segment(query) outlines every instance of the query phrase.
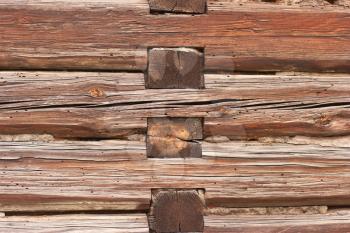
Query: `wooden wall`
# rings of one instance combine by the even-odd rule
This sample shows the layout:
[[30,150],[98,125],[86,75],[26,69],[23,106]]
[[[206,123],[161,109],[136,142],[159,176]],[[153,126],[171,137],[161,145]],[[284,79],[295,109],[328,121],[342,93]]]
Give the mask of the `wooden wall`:
[[[199,232],[213,233],[236,232],[249,233],[306,232],[345,233],[350,231],[350,138],[350,0],[275,0],[207,0],[204,8],[176,0],[176,6],[161,10],[165,1],[143,0],[1,0],[0,8],[0,232],[140,232],[170,233],[172,221],[176,218],[176,232],[193,232],[181,215],[193,217],[192,225],[198,222]],[[198,74],[198,88],[179,83],[174,87],[153,87],[150,79],[164,76],[150,72],[151,67],[158,69],[161,62],[177,78],[193,78]],[[183,75],[180,68],[194,60],[178,54],[194,50],[199,54],[196,74]],[[177,55],[150,62],[153,48],[176,50]],[[173,194],[177,198],[193,193],[182,202],[171,203]],[[198,212],[184,208],[193,204],[197,200]],[[150,119],[170,119],[170,123],[155,120],[151,130]],[[170,192],[159,206],[161,192]],[[182,126],[184,117],[193,121]],[[188,126],[200,122],[194,129]]]

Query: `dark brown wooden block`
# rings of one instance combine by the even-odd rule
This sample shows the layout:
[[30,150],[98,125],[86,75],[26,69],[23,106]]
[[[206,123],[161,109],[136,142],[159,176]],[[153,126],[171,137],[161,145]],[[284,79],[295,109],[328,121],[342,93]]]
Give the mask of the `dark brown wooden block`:
[[174,137],[183,140],[198,140],[203,139],[203,122],[202,118],[198,118],[194,117],[193,118],[177,117],[172,118],[166,117],[157,117],[153,118],[148,118],[148,129],[147,136],[164,137]]
[[150,228],[157,233],[184,232],[202,232],[204,227],[203,212],[205,204],[202,190],[156,190],[152,192],[152,204],[150,212]]
[[149,2],[151,13],[158,13],[156,12],[165,13],[187,13],[198,14],[202,14],[206,12],[206,0],[149,0]]
[[147,88],[162,89],[164,88],[177,89],[193,88],[198,89],[204,88],[204,78],[203,74],[204,62],[204,58],[203,53],[195,49],[189,48],[154,48],[149,50],[148,56],[149,62],[147,80]]
[[171,137],[157,137],[147,136],[147,156],[150,158],[180,158],[195,157],[197,158],[202,157],[202,148],[200,143],[198,142],[187,141],[181,140],[177,138]]

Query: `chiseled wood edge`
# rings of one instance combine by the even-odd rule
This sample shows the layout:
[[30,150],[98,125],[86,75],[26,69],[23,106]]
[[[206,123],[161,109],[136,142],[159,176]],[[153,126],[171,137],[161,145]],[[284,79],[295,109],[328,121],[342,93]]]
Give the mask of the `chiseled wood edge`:
[[1,87],[0,130],[2,134],[50,134],[57,138],[127,138],[136,134],[147,134],[147,117],[204,117],[204,137],[223,136],[233,139],[256,139],[261,137],[302,136],[322,137],[329,136],[344,136],[350,134],[350,110],[348,110],[350,94],[349,76],[345,74],[339,75],[326,74],[322,75],[315,74],[290,76],[281,74],[275,75],[205,75],[207,88],[202,90],[188,89],[145,90],[143,73],[105,73],[55,72],[0,72]]
[[[205,190],[206,205],[210,208],[221,207],[249,207],[318,205],[341,206],[350,204],[348,193],[350,189],[349,177],[349,148],[319,146],[313,145],[288,145],[289,149],[284,145],[248,143],[244,146],[235,144],[220,146],[203,144],[203,150],[204,158],[198,159],[193,158],[187,159],[105,160],[93,160],[89,154],[82,153],[78,150],[65,149],[64,143],[50,147],[50,142],[23,143],[7,142],[1,145],[0,162],[0,212],[35,211],[137,210],[142,211],[150,209],[151,189],[167,189],[171,188],[190,189],[196,188]],[[124,142],[126,148],[133,147],[133,142]],[[218,153],[216,157],[212,156],[213,147]],[[56,155],[57,147],[61,147],[61,153]],[[101,146],[102,153],[105,147]]]
[[[283,8],[277,11],[257,11],[248,5],[243,12],[230,4],[214,7],[205,14],[194,16],[150,15],[147,0],[118,1],[99,3],[93,0],[83,3],[65,4],[66,0],[59,3],[55,1],[42,2],[35,0],[23,4],[23,1],[16,0],[11,3],[7,0],[0,5],[0,13],[3,17],[0,29],[5,36],[0,44],[2,49],[0,59],[0,69],[38,69],[83,70],[133,70],[144,71],[147,67],[147,47],[206,47],[206,70],[246,71],[287,70],[329,71],[349,72],[349,29],[348,10],[343,12],[325,12],[321,10],[309,12],[287,11]],[[242,24],[243,17],[247,25]],[[281,22],[281,18],[289,19]]]
[[95,232],[108,233],[112,232],[119,233],[148,233],[149,231],[146,214],[120,214],[116,215],[108,214],[84,214],[80,215],[64,214],[66,215],[40,216],[9,216],[0,218],[0,231],[3,232],[20,233],[25,232],[32,233],[71,232]]
[[207,233],[256,233],[273,233],[284,232],[288,233],[297,232],[320,233],[346,233],[350,231],[350,215],[349,211],[345,211],[338,213],[321,214],[309,215],[267,215],[249,216],[239,215],[217,216],[213,215],[205,216],[205,227],[204,232]]

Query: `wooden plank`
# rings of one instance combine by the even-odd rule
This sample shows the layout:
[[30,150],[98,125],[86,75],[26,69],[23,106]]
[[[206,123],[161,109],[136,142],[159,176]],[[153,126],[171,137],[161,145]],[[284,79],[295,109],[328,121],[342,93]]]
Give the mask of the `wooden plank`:
[[[144,210],[149,209],[151,194],[150,189],[194,189],[205,189],[206,204],[211,208],[216,207],[237,207],[294,206],[317,205],[342,206],[350,204],[349,194],[350,188],[350,163],[349,159],[350,151],[345,147],[328,147],[313,145],[290,145],[286,148],[278,145],[265,144],[240,146],[234,145],[221,147],[215,143],[217,156],[213,156],[212,152],[213,148],[203,143],[203,158],[177,159],[169,159],[123,160],[102,158],[97,160],[92,156],[78,150],[65,149],[64,141],[60,146],[51,146],[46,142],[24,143],[7,142],[1,145],[0,162],[0,212],[17,211],[117,210]],[[133,147],[133,142],[127,141],[125,147]],[[57,147],[61,147],[62,153],[49,156],[57,152]],[[107,148],[101,145],[101,154]],[[114,149],[109,143],[109,150]],[[121,147],[118,143],[115,150]]]
[[[1,142],[0,151],[1,170],[2,176],[0,196],[0,211],[74,211],[97,210],[148,210],[151,198],[150,190],[140,189],[136,193],[134,188],[126,186],[120,188],[116,185],[119,181],[118,172],[113,172],[107,169],[100,170],[104,175],[98,173],[94,174],[86,165],[94,167],[94,164],[103,164],[122,163],[135,160],[139,162],[146,161],[145,144],[141,142],[115,141],[100,141],[82,142],[76,141],[34,142]],[[25,178],[18,180],[11,175],[11,171],[7,169],[8,164],[19,166],[17,171],[26,172]],[[35,168],[27,164],[28,160],[46,163],[47,165],[51,164],[51,169],[45,171],[39,168]],[[60,167],[67,162],[68,170],[65,169],[61,170]],[[86,163],[81,168],[78,163]],[[1,187],[8,187],[7,192]],[[20,162],[24,167],[20,168]],[[75,161],[76,165],[71,164]]]
[[344,211],[335,215],[334,213],[315,215],[299,215],[295,216],[291,215],[276,215],[254,216],[235,215],[221,216],[217,216],[213,215],[205,217],[205,233],[249,233],[257,232],[264,233],[273,233],[284,232],[288,233],[297,232],[320,233],[346,233],[350,231],[350,222],[349,218],[350,216],[349,211]]
[[44,142],[40,141],[14,142],[6,142],[0,141],[0,152],[3,159],[16,160],[35,157],[35,155],[39,153],[41,159],[54,160],[60,160],[63,158],[67,160],[90,161],[102,161],[106,162],[132,160],[143,160],[147,159],[145,151],[145,142],[131,141],[111,140],[109,141],[105,140],[103,141],[56,141]]
[[108,233],[148,233],[149,231],[147,222],[147,218],[145,214],[125,214],[115,215],[109,214],[73,215],[42,216],[11,216],[0,218],[0,232],[22,233],[24,232],[33,233],[76,232],[84,232],[91,233],[95,232]]
[[238,141],[232,141],[224,143],[211,143],[203,142],[202,145],[204,158],[213,159],[217,158],[238,159],[257,159],[261,158],[270,159],[277,159],[283,157],[287,159],[301,159],[306,158],[318,160],[324,158],[325,154],[330,153],[332,159],[337,159],[339,160],[346,159],[350,152],[348,152],[350,145],[346,142],[350,141],[349,139],[343,142],[345,144],[336,146],[326,145],[318,145],[310,141],[305,140],[302,144],[298,145],[279,143],[273,143]]
[[147,67],[147,47],[206,47],[206,70],[249,71],[264,70],[307,70],[349,72],[350,68],[349,63],[350,45],[349,41],[350,29],[349,12],[348,8],[339,12],[333,10],[325,11],[319,8],[316,10],[301,12],[292,8],[282,7],[278,10],[272,10],[268,7],[263,8],[247,6],[238,8],[224,0],[208,2],[208,14],[196,15],[151,15],[147,0],[115,1],[110,2],[91,0],[80,2],[75,0],[47,1],[33,0],[24,2],[20,0],[3,0],[0,5],[1,24],[0,29],[3,35],[0,44],[1,49],[0,69],[56,69],[123,70],[133,70],[144,71]]
[[136,134],[147,134],[147,117],[205,117],[204,128],[204,137],[223,136],[233,139],[254,139],[262,137],[294,136],[298,135],[318,137],[329,136],[344,136],[350,134],[349,116],[350,88],[349,75],[318,75],[314,74],[293,76],[285,75],[205,75],[207,88],[202,90],[190,89],[175,90],[167,89],[145,89],[143,74],[132,73],[27,72],[0,72],[0,103],[0,134],[50,134],[58,138],[124,138]]
[[[317,41],[311,38],[302,38],[302,36],[291,37],[280,35],[278,36],[263,36],[256,38],[249,36],[240,36],[238,41],[231,40],[232,44],[229,46],[207,46],[205,52],[206,52],[205,61],[207,72],[222,71],[305,71],[312,71],[319,72],[326,71],[349,72],[349,62],[347,57],[340,54],[339,48],[349,52],[349,42],[347,39],[327,37],[320,37]],[[303,20],[297,19],[289,19],[298,22]],[[337,49],[333,48],[337,45]],[[256,40],[259,40],[258,44]]]
[[280,0],[241,0],[237,1],[227,0],[208,0],[208,5],[209,9],[214,10],[231,11],[232,9],[239,10],[243,11],[248,8],[254,9],[256,11],[279,11],[284,10],[293,11],[312,12],[316,11],[335,12],[348,12],[350,7],[350,3],[346,0],[302,0],[298,1]]

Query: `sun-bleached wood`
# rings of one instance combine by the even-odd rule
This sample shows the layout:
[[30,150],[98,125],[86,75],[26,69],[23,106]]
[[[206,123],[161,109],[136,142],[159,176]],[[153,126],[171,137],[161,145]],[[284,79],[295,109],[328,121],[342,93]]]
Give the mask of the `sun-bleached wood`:
[[318,137],[329,136],[342,136],[350,134],[350,92],[349,75],[314,74],[293,76],[289,75],[205,75],[206,89],[201,90],[191,89],[178,90],[174,89],[144,89],[144,74],[132,73],[29,72],[0,72],[0,103],[0,130],[2,134],[50,134],[57,138],[124,138],[136,134],[147,134],[147,117],[205,117],[204,126],[204,136],[225,136],[232,139],[254,139],[262,137],[294,136],[298,135]]
[[[102,140],[99,145],[102,158],[95,157],[82,150],[72,150],[69,142],[52,143],[48,142],[11,142],[1,143],[0,164],[0,212],[13,211],[116,210],[149,210],[152,189],[166,189],[170,188],[187,189],[205,189],[206,204],[210,207],[290,206],[311,205],[350,205],[349,195],[350,153],[347,147],[328,147],[313,145],[294,145],[254,143],[224,145],[203,143],[203,158],[179,159],[132,159],[132,151],[129,160],[118,160],[116,154],[114,160],[111,155],[104,157],[102,152],[113,150],[114,146]],[[125,141],[114,144],[117,152],[124,142],[125,148],[142,148],[139,142]],[[144,143],[143,150],[145,155],[146,147]],[[213,153],[213,148],[217,152],[216,157]],[[87,148],[92,146],[88,143]]]
[[30,233],[57,233],[62,232],[77,233],[81,232],[92,233],[96,232],[107,233],[148,233],[149,231],[146,214],[120,214],[116,215],[108,214],[73,215],[69,214],[67,215],[45,216],[11,216],[0,218],[0,232],[23,233],[23,232]]
[[58,1],[24,0],[3,0],[0,4],[0,14],[2,18],[0,28],[3,36],[1,42],[0,68],[4,69],[105,70],[147,70],[147,49],[151,47],[205,47],[206,70],[246,71],[303,70],[348,72],[350,57],[349,37],[350,33],[349,8],[337,7],[307,9],[302,12],[297,8],[286,5],[270,4],[260,4],[240,6],[227,0],[212,0],[208,2],[208,14],[193,15],[151,15],[147,0],[99,1],[95,0],[73,1],[64,0]]
[[269,215],[249,216],[239,215],[217,216],[213,215],[205,216],[205,228],[204,233],[281,233],[279,232],[288,233],[300,232],[317,233],[346,233],[350,231],[350,211],[343,211],[339,213],[318,214],[312,215],[303,215],[303,214],[294,216],[292,215]]

